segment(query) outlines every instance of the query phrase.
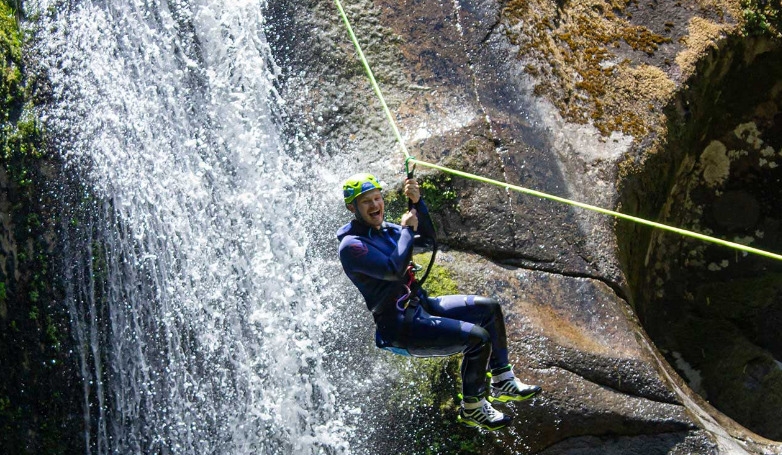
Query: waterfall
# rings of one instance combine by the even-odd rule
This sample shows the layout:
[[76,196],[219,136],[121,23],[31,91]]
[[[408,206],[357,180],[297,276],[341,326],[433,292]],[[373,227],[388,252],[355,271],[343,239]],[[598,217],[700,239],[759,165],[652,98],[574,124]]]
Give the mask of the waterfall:
[[75,235],[65,248],[68,255],[64,284],[83,377],[86,453],[264,454],[348,453],[360,409],[347,411],[337,402],[341,392],[324,365],[324,345],[342,300],[332,281],[340,270],[325,253],[312,253],[308,231],[323,215],[325,186],[305,161],[286,151],[272,112],[279,99],[272,84],[279,73],[264,35],[263,0],[33,0],[25,2],[28,18],[33,16],[37,62],[51,84],[51,101],[38,114],[70,172],[87,188],[78,198],[79,215],[62,222]]

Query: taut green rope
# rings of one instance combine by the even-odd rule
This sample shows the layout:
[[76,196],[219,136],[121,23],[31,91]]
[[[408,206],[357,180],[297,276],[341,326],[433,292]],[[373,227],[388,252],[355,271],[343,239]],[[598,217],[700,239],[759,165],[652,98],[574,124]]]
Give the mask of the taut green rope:
[[386,103],[379,87],[342,6],[340,0],[335,0],[337,7],[371,83],[372,87],[379,99],[390,124],[405,156],[405,165],[417,164],[457,176],[497,186],[510,190],[562,203],[637,223],[672,232],[685,236],[721,245],[745,252],[759,255],[778,260],[782,260],[782,255],[777,254],[741,244],[720,239],[695,232],[606,209],[515,185],[510,184],[419,160],[411,157],[400,134],[394,118]]
[[376,81],[370,66],[354,33],[340,0],[335,0],[336,5],[358,54],[360,60],[370,81],[372,87],[380,102],[392,128],[394,134],[406,158],[410,156],[403,139],[399,131],[394,118],[386,103],[383,95]]
[[498,186],[506,189],[555,201],[622,219],[672,232],[736,249],[746,252],[760,255],[779,260],[782,260],[782,255],[777,254],[755,248],[745,245],[716,238],[695,232],[652,221],[591,205],[526,188],[471,174],[411,158],[410,162],[465,178]]

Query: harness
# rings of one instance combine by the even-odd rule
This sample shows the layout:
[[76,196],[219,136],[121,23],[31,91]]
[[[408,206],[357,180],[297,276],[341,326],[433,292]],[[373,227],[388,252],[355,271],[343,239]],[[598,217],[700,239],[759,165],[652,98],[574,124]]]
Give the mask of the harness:
[[[403,284],[406,292],[398,298],[395,304],[396,310],[404,314],[404,317],[401,330],[397,336],[397,340],[401,345],[406,346],[409,339],[412,322],[418,307],[421,303],[418,295],[419,291],[425,293],[416,279],[414,273],[421,268],[412,262],[408,266],[405,273],[407,279],[405,284]],[[379,333],[376,329],[376,345],[380,348],[399,355],[406,356],[412,356],[407,348],[402,348],[391,345],[380,337]]]

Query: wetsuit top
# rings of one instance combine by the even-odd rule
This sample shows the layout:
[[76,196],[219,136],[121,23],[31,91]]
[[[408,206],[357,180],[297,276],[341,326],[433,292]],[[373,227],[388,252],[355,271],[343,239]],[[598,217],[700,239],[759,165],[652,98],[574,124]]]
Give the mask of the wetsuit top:
[[[435,235],[428,210],[422,198],[414,205],[419,220],[417,233],[409,227],[403,227],[397,224],[384,222],[380,229],[375,229],[356,218],[337,231],[337,237],[340,241],[339,254],[344,271],[362,294],[369,309],[377,319],[383,312],[394,308],[397,299],[405,294],[406,273],[414,243],[422,243]],[[415,240],[415,234],[419,234],[421,239]]]

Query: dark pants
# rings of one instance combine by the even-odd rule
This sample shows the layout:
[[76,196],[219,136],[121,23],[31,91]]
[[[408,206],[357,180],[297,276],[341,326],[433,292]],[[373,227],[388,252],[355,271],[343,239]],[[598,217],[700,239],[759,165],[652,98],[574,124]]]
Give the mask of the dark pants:
[[463,353],[464,357],[461,368],[464,396],[483,396],[486,391],[486,376],[487,368],[499,368],[508,365],[508,355],[506,333],[502,310],[498,302],[491,298],[469,295],[449,295],[432,298],[428,298],[417,307],[408,327],[404,327],[405,323],[403,313],[397,313],[392,317],[378,320],[378,332],[381,337],[395,347],[406,349],[411,355],[420,357],[441,356]]

